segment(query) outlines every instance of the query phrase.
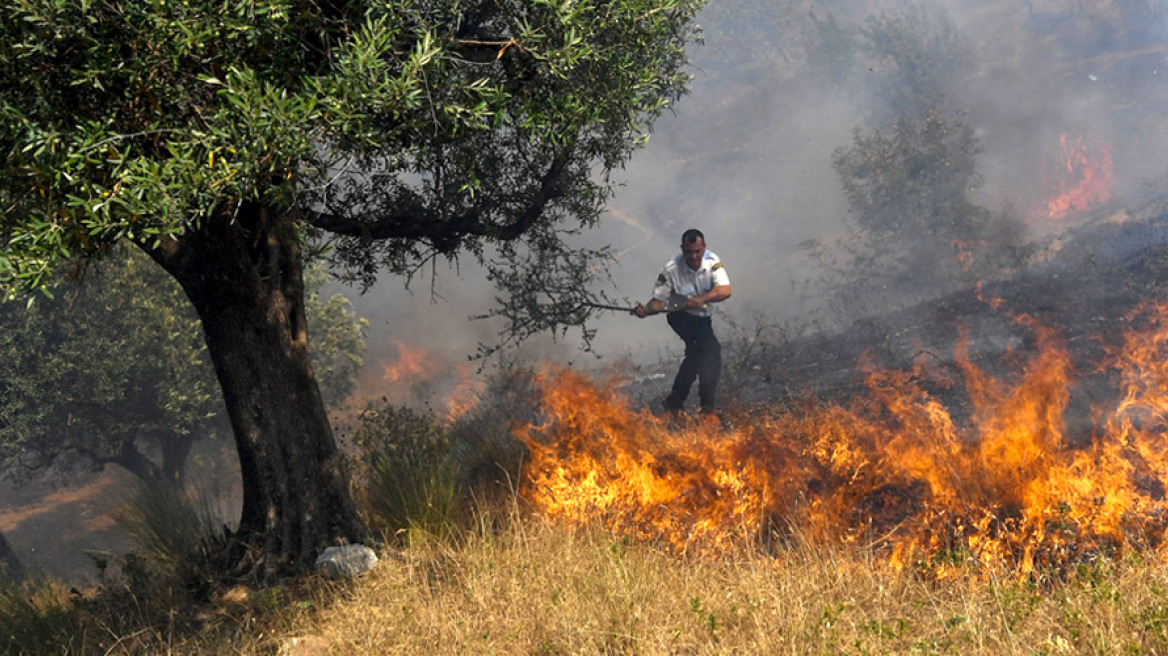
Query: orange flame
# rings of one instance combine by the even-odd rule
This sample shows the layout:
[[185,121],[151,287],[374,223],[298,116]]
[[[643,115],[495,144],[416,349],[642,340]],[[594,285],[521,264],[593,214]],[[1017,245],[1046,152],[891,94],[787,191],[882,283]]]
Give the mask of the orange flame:
[[[1094,555],[1163,544],[1168,521],[1165,495],[1168,455],[1168,303],[1143,308],[1132,320],[1143,325],[1114,350],[1109,367],[1119,371],[1118,403],[1109,410],[1096,410],[1093,430],[1069,440],[1064,419],[1074,383],[1071,357],[1058,335],[1024,316],[1017,320],[1037,335],[1037,351],[1010,381],[996,379],[971,362],[963,345],[956,351],[954,375],[921,362],[906,371],[884,370],[864,361],[868,392],[846,407],[812,402],[795,411],[764,407],[734,420],[729,429],[713,419],[671,430],[667,423],[642,411],[634,412],[609,394],[608,389],[569,372],[548,373],[542,378],[544,423],[519,431],[531,454],[522,493],[546,514],[575,524],[591,524],[684,551],[717,552],[742,540],[794,532],[816,541],[878,547],[894,569],[914,568],[943,579],[976,571],[1025,576],[1059,572]],[[968,400],[966,413],[949,409],[960,392]]]
[[405,403],[424,403],[428,406],[446,403],[446,422],[455,421],[476,405],[485,383],[476,373],[475,367],[468,363],[454,363],[437,355],[425,347],[397,339],[393,340],[398,356],[392,362],[380,364],[382,370],[381,381],[365,383],[365,397],[383,396]]
[[664,430],[652,416],[627,410],[626,406],[580,375],[566,371],[544,376],[544,401],[550,420],[544,427],[529,427],[519,435],[532,451],[532,459],[526,470],[528,492],[547,514],[578,523],[599,522],[611,530],[646,539],[664,538],[684,551],[691,543],[704,546],[719,545],[736,531],[757,532],[769,491],[767,477],[758,467],[762,462],[744,457],[748,451],[747,435],[733,436],[725,441],[709,440],[711,427],[706,425],[675,433]]
[[433,372],[437,364],[435,358],[424,347],[412,346],[401,340],[394,339],[394,343],[397,349],[398,357],[396,361],[385,367],[383,379],[387,382],[392,383],[408,382],[420,378],[428,378]]
[[469,363],[460,363],[457,367],[457,379],[449,395],[447,405],[447,422],[452,422],[460,418],[475,407],[485,386],[484,381],[474,376],[474,369]]
[[1059,177],[1057,194],[1047,202],[1048,217],[1055,219],[1065,218],[1071,211],[1081,212],[1086,211],[1098,204],[1105,203],[1110,200],[1114,184],[1114,174],[1110,149],[1104,146],[1089,148],[1081,138],[1070,138],[1064,133],[1060,138],[1062,172]]

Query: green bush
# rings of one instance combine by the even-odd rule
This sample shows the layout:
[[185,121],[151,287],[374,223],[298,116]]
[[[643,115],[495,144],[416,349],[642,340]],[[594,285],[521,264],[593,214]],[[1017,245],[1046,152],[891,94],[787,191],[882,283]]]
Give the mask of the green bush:
[[434,415],[385,403],[379,406],[372,403],[360,414],[354,440],[360,451],[356,469],[363,484],[356,496],[361,499],[370,526],[405,543],[420,537],[450,537],[456,529],[459,509],[458,470],[449,455],[449,444],[445,429]]

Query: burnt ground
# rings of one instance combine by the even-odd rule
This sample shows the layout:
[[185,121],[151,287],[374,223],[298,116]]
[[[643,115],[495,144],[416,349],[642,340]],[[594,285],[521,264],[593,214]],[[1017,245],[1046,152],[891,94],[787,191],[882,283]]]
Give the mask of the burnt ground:
[[[729,408],[788,402],[809,397],[840,404],[865,391],[859,364],[865,357],[884,368],[906,369],[921,357],[956,374],[955,351],[965,333],[970,361],[991,375],[1008,381],[1017,376],[1037,348],[1036,330],[1014,319],[1024,315],[1059,334],[1072,358],[1075,380],[1067,413],[1068,435],[1087,437],[1090,408],[1114,395],[1114,375],[1100,368],[1107,345],[1117,343],[1128,324],[1127,316],[1142,303],[1159,300],[1168,288],[1168,212],[1161,203],[1135,217],[1126,213],[1084,224],[1036,244],[1036,253],[1025,271],[1006,279],[989,281],[893,312],[861,318],[842,330],[762,343],[763,338],[723,337],[724,379],[719,403]],[[659,399],[667,392],[676,364],[664,364],[656,375],[629,387],[634,402],[658,410]],[[948,404],[956,416],[962,415],[967,400],[959,388],[929,390]]]

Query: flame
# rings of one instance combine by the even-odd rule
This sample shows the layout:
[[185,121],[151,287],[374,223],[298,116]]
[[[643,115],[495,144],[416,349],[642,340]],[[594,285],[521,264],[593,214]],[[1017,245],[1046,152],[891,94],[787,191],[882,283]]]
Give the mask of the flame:
[[1144,306],[1128,320],[1133,327],[1100,370],[1118,381],[1114,407],[1094,409],[1091,430],[1070,436],[1064,418],[1077,379],[1069,352],[1059,335],[1024,315],[1015,320],[1036,335],[1037,348],[1016,374],[998,379],[971,362],[963,338],[950,369],[921,360],[908,370],[890,370],[862,361],[867,391],[845,406],[809,401],[797,409],[757,408],[725,425],[714,419],[675,427],[610,395],[608,383],[596,384],[575,373],[554,370],[541,377],[543,422],[518,431],[531,453],[522,493],[547,515],[574,524],[593,525],[685,552],[717,553],[744,540],[796,534],[817,542],[861,545],[876,549],[894,569],[914,568],[937,578],[983,574],[1033,576],[1062,572],[1099,554],[1162,546],[1168,522],[1165,481],[1168,470],[1168,304]]
[[1005,301],[1003,298],[997,296],[991,297],[987,297],[985,292],[984,285],[982,280],[978,280],[974,286],[977,299],[986,304],[993,309],[998,310],[1004,305]]
[[407,383],[420,378],[424,379],[430,377],[437,366],[437,361],[425,347],[411,345],[401,340],[394,339],[394,343],[397,350],[398,357],[393,363],[385,366],[383,378],[388,383]]
[[543,376],[544,401],[550,422],[542,427],[530,426],[519,434],[533,454],[526,469],[527,491],[547,514],[578,523],[599,522],[611,530],[644,539],[665,539],[684,551],[689,545],[718,546],[739,530],[757,533],[770,489],[760,460],[745,457],[749,446],[745,435],[733,436],[727,441],[710,441],[711,425],[696,425],[690,429],[676,432],[665,431],[656,419],[642,412],[635,412],[579,374],[563,371]]
[[975,263],[976,255],[977,251],[981,250],[985,245],[984,241],[980,240],[960,240],[954,239],[952,243],[954,253],[950,261],[960,266],[961,270],[967,273],[971,271]]
[[1061,171],[1058,177],[1058,192],[1047,201],[1048,216],[1053,219],[1062,219],[1072,211],[1079,212],[1087,211],[1096,205],[1110,200],[1114,184],[1114,174],[1110,149],[1105,146],[1091,148],[1079,137],[1071,138],[1065,133],[1060,136],[1061,156]]
[[476,378],[474,369],[469,363],[460,363],[457,367],[457,379],[449,395],[447,403],[447,421],[452,423],[474,408],[480,402],[481,394],[485,388],[485,383],[481,378]]
[[374,366],[380,373],[380,380],[366,380],[361,383],[355,397],[373,399],[380,397],[399,403],[439,407],[444,403],[446,408],[445,419],[448,423],[455,421],[477,405],[485,384],[473,365],[465,362],[458,363],[434,354],[433,350],[395,338],[393,342],[397,352],[396,358],[387,363],[383,361]]

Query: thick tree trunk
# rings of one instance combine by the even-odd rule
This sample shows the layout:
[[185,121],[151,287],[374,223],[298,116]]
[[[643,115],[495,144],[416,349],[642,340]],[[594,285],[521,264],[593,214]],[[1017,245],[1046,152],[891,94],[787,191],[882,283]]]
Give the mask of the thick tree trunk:
[[179,281],[202,319],[208,350],[219,379],[236,441],[243,481],[243,507],[231,564],[238,574],[256,575],[261,580],[306,571],[325,546],[363,540],[366,532],[349,493],[347,475],[313,374],[308,350],[299,241],[291,219],[269,215],[267,208],[244,204],[227,216],[216,216],[185,235],[150,251],[152,256]]

